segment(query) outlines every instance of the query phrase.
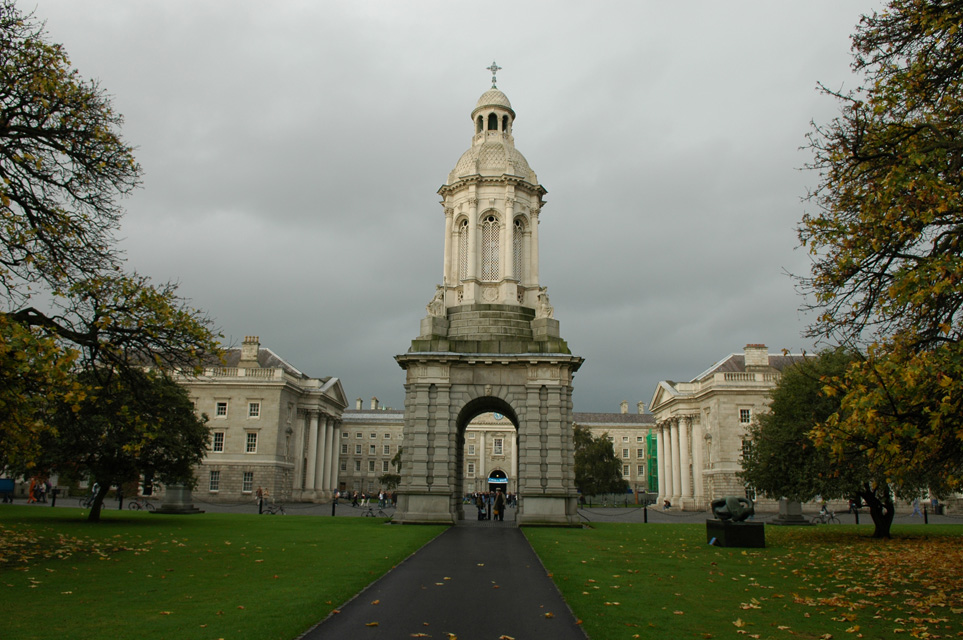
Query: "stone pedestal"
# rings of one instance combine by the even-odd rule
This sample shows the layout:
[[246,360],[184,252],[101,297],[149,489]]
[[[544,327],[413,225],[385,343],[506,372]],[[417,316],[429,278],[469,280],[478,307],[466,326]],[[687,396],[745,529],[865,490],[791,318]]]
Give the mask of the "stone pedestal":
[[760,522],[734,522],[715,519],[706,519],[707,542],[716,546],[724,547],[765,548],[765,525]]
[[184,515],[204,513],[203,511],[193,506],[191,489],[184,485],[167,485],[165,493],[165,497],[160,507],[151,513],[160,514],[175,514]]
[[784,526],[788,525],[797,526],[810,526],[813,524],[802,515],[802,506],[800,502],[796,501],[790,501],[782,497],[779,501],[779,515],[768,523],[772,525],[780,525]]

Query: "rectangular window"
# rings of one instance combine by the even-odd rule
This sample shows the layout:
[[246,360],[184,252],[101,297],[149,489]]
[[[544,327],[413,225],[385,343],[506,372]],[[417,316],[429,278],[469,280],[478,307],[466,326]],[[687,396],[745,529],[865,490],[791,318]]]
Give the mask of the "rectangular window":
[[641,443],[644,442],[644,437],[642,436],[637,436],[637,440],[636,438],[637,443]]
[[473,440],[476,439],[476,433],[474,432],[470,432],[469,435],[469,439]]
[[627,443],[629,440],[628,436],[623,436],[622,438],[622,442],[625,443]]
[[348,452],[348,446],[346,443],[342,443],[340,453],[345,456]]
[[375,439],[377,438],[377,434],[373,432],[371,432],[369,437],[371,438],[369,439]]
[[359,460],[355,460],[354,463],[354,470],[356,471],[360,471],[361,469],[361,461]]
[[355,455],[361,455],[362,451],[362,445],[358,444],[356,444],[355,449]]
[[373,460],[369,460],[368,463],[368,471],[370,472],[374,472],[375,470],[375,461]]
[[468,447],[468,455],[475,455],[475,445],[473,444],[469,444]]
[[503,455],[503,438],[493,438],[493,455]]
[[630,475],[630,465],[623,465],[623,469],[622,473],[624,477],[629,477]]
[[218,401],[216,404],[216,409],[215,413],[216,417],[226,417],[228,413],[228,403],[225,401]]
[[368,445],[368,455],[372,457],[375,453],[375,445],[371,444],[373,445]]
[[468,463],[467,466],[467,473],[470,475],[474,475],[475,471],[475,464],[473,463]]
[[749,440],[742,440],[742,459],[744,460],[750,456],[752,449],[752,442]]
[[256,453],[257,449],[257,432],[248,432],[246,435],[246,447],[245,449],[246,453]]
[[622,451],[622,458],[625,459],[629,458],[629,449],[627,448],[623,448]]
[[391,445],[387,444],[383,445],[383,455],[390,455],[390,451]]
[[636,457],[640,459],[644,458],[644,449],[637,449],[636,452]]
[[363,438],[363,434],[360,432],[356,432],[356,439],[360,439]]
[[386,439],[391,439],[391,434],[389,433],[384,433],[383,438]]
[[645,475],[644,470],[644,465],[637,465],[637,476],[641,478]]
[[222,431],[213,432],[212,452],[224,452],[224,443],[225,433]]
[[219,491],[219,483],[220,471],[210,471],[209,492],[215,492]]
[[749,424],[751,421],[751,409],[739,409],[739,420],[741,424]]
[[383,460],[385,461],[382,461],[382,471],[386,473],[389,471],[389,463],[387,460]]
[[348,438],[349,437],[349,433],[347,431],[343,431],[340,436],[344,439]]
[[247,472],[243,472],[242,481],[242,493],[251,493],[253,489],[254,472],[250,471],[245,471]]
[[344,460],[343,459],[340,463],[340,470],[342,471],[346,471],[346,461]]
[[260,414],[260,402],[249,402],[249,418],[259,418]]

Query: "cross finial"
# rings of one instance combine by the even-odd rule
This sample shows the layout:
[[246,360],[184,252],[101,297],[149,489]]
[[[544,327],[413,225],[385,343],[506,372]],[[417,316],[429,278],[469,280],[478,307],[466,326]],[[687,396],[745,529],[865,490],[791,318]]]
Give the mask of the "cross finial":
[[503,69],[498,66],[493,60],[492,66],[485,68],[490,71],[491,71],[492,75],[492,89],[496,88],[496,71]]

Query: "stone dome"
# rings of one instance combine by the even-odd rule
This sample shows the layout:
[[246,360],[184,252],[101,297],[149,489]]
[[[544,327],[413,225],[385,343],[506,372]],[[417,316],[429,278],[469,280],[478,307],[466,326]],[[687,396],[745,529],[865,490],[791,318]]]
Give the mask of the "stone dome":
[[448,184],[452,184],[467,176],[479,174],[485,176],[500,176],[504,174],[515,175],[532,184],[538,184],[536,174],[530,167],[524,156],[513,146],[500,140],[489,140],[482,144],[474,146],[462,154],[454,169],[449,175]]
[[515,115],[510,102],[506,95],[501,91],[495,88],[492,88],[481,95],[476,104],[475,108],[472,113],[472,117],[480,109],[493,106],[505,108],[512,113],[512,118]]

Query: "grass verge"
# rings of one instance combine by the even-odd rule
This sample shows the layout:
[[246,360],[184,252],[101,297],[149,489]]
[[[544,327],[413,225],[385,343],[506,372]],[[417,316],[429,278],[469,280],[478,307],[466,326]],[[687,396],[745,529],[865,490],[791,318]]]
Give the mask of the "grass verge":
[[525,529],[525,534],[591,638],[775,638],[785,640],[803,638],[963,638],[963,527],[944,525],[894,527],[892,540],[874,540],[866,536],[867,529],[853,526],[766,528],[767,549],[744,549],[709,547],[702,524],[652,525],[606,523],[587,529]]
[[440,533],[445,527],[384,526],[383,520],[361,518],[277,517],[219,514],[164,516],[139,512],[105,511],[99,524],[87,524],[80,509],[47,509],[4,505],[0,512],[0,616],[3,640],[30,639],[173,638],[215,640],[271,639],[291,640]]

